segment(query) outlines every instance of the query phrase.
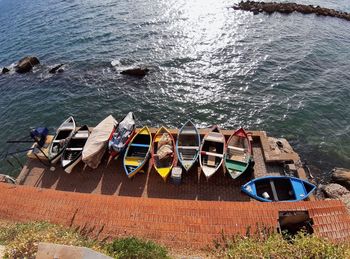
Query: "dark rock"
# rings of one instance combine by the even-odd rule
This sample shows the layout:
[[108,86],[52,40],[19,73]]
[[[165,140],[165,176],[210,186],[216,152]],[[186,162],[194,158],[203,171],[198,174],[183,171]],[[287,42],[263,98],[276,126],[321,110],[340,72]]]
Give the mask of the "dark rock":
[[40,63],[37,57],[31,57],[29,56],[24,58],[19,61],[15,68],[17,73],[26,73],[32,70],[32,68],[36,65],[40,64]]
[[149,71],[149,69],[147,68],[134,68],[132,69],[128,69],[121,72],[119,73],[121,74],[134,76],[141,77],[145,76]]
[[62,68],[62,66],[65,64],[60,64],[56,66],[55,66],[49,70],[50,75],[51,74],[60,73],[64,71]]
[[334,183],[330,183],[332,184],[323,185],[319,187],[322,191],[324,191],[327,197],[335,199],[338,199],[343,196],[346,195],[350,194],[350,191],[348,190],[343,186],[339,184]]
[[255,15],[259,14],[259,10],[257,9],[253,9],[250,11],[252,11],[254,15]]
[[335,183],[330,183],[332,184],[324,185],[323,187],[323,185],[319,187],[326,195],[328,197],[334,199],[338,199],[342,201],[345,205],[347,209],[349,212],[350,214],[350,191],[348,190],[343,186]]
[[250,11],[255,14],[259,14],[257,13],[263,11],[269,14],[273,14],[271,13],[277,12],[285,14],[289,14],[293,12],[297,12],[305,14],[309,14],[313,13],[320,16],[325,16],[336,17],[350,21],[350,14],[337,11],[333,9],[326,8],[322,8],[319,6],[307,5],[292,3],[284,3],[268,2],[242,1],[237,5],[233,6],[233,10],[241,10]]
[[349,169],[341,168],[334,168],[331,173],[332,181],[333,181],[342,185],[346,187],[350,190],[350,171]]
[[11,70],[7,69],[9,68],[3,67],[1,73],[4,74],[9,72]]

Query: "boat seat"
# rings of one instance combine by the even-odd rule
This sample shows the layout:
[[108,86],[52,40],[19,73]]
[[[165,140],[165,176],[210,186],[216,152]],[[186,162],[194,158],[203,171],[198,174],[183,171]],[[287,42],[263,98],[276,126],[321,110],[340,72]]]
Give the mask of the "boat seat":
[[135,147],[142,147],[147,148],[150,146],[147,144],[136,144],[132,143],[134,144],[130,144],[130,146]]
[[237,147],[233,146],[230,146],[229,144],[228,149],[229,149],[233,151],[237,151],[241,153],[243,152],[244,154],[245,150],[246,149]]
[[229,157],[230,160],[237,161],[245,163],[246,162],[246,158],[245,154],[241,155],[235,154],[231,155]]
[[192,146],[178,146],[178,149],[185,149],[198,150],[199,148],[200,147]]
[[89,134],[89,132],[87,131],[80,131],[78,132],[77,132],[73,138],[76,139],[84,139],[88,138]]
[[272,180],[270,180],[270,184],[273,195],[273,201],[279,201],[278,197],[274,183],[274,181]]
[[216,155],[215,157],[216,153],[213,153],[217,150],[216,149],[215,147],[210,147],[209,150],[211,152],[206,152],[207,157],[208,157],[207,161],[207,165],[210,166],[214,166],[215,168]]
[[207,141],[215,142],[224,143],[224,140],[222,134],[213,132],[212,133],[208,133],[210,134],[204,139]]
[[181,160],[191,160],[191,162],[194,158],[194,154],[188,154],[180,153]]
[[210,156],[222,158],[223,156],[224,155],[215,153],[211,152],[207,152],[205,150],[203,154],[208,156],[209,157]]
[[181,131],[180,135],[195,135],[198,133],[194,130],[188,129],[189,130],[185,129]]
[[82,148],[66,148],[67,151],[81,151],[84,149]]

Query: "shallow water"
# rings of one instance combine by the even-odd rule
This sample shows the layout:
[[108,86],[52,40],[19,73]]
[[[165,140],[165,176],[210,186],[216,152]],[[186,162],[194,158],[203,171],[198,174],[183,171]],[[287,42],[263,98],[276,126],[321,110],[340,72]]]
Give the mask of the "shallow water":
[[[212,0],[142,1],[138,0],[102,1],[24,1],[0,0],[0,66],[6,66],[27,55],[37,55],[43,64],[32,73],[23,75],[11,74],[0,76],[0,125],[1,153],[7,149],[6,140],[19,138],[28,133],[30,127],[46,124],[52,131],[71,113],[80,124],[95,125],[110,113],[120,119],[130,110],[135,112],[139,125],[159,126],[163,124],[173,127],[179,126],[188,118],[193,118],[198,125],[204,127],[214,124],[227,128],[245,127],[249,129],[266,130],[269,135],[286,137],[303,159],[319,167],[326,173],[334,166],[350,167],[350,90],[350,22],[336,18],[297,14],[287,16],[279,14],[255,16],[248,12],[236,11],[229,7],[238,1]],[[152,72],[142,79],[131,78],[118,74],[122,69],[140,64],[147,65]],[[298,1],[302,3],[315,4],[350,12],[349,0],[328,1]],[[60,63],[66,63],[66,70],[63,74],[51,75],[47,73],[48,67]],[[16,175],[17,171],[2,161],[0,169]]]

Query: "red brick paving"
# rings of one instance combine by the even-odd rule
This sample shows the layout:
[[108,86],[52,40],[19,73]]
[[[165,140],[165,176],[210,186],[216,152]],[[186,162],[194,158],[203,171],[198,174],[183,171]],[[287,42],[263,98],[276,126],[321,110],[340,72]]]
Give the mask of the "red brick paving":
[[31,221],[43,220],[58,224],[77,226],[89,228],[94,227],[94,234],[103,227],[100,237],[113,237],[133,235],[154,240],[158,242],[173,247],[182,248],[200,248],[211,243],[213,239],[221,237],[222,230],[225,234],[231,235],[235,233],[245,233],[248,226],[254,231],[257,225],[264,225],[277,229],[278,211],[303,210],[308,210],[310,217],[313,218],[315,234],[337,240],[350,239],[350,217],[341,201],[311,201],[292,203],[228,202],[218,201],[205,201],[183,200],[131,197],[67,192],[23,186],[17,186],[5,184],[0,184],[0,218],[15,221]]

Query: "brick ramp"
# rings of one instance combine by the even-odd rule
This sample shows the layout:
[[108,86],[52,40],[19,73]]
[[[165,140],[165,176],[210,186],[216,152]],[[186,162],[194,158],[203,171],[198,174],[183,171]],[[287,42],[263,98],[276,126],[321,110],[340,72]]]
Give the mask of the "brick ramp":
[[200,248],[212,243],[213,239],[220,238],[223,231],[225,234],[244,233],[249,226],[254,230],[257,224],[277,228],[278,211],[293,210],[307,210],[314,221],[314,229],[316,234],[336,240],[343,240],[350,237],[350,217],[341,201],[313,201],[293,203],[226,202],[210,201],[197,201],[127,197],[67,192],[23,186],[17,186],[5,184],[0,184],[0,218],[8,220],[24,222],[42,220],[74,227],[79,226],[86,229],[93,228],[93,235],[100,233],[99,237],[136,236],[151,239],[171,247],[184,248]]

